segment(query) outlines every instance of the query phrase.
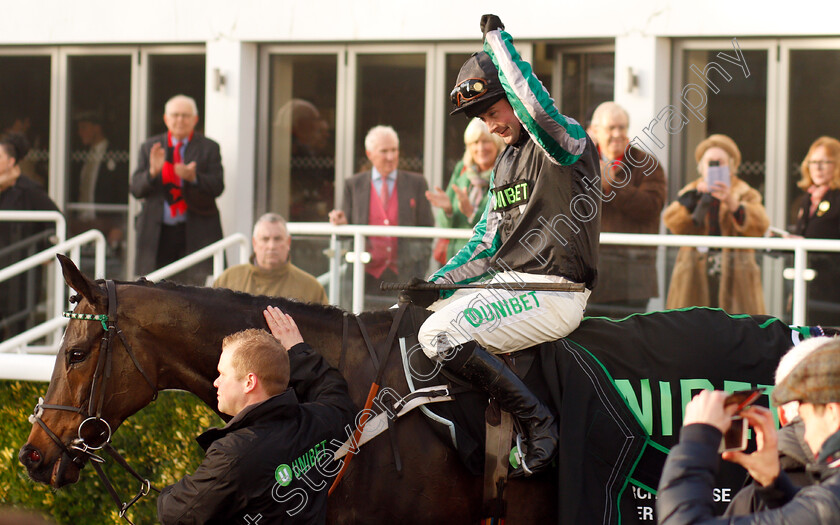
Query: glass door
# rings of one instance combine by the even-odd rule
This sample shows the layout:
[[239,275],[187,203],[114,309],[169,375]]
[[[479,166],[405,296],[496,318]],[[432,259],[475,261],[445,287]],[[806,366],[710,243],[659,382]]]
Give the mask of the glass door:
[[[99,229],[107,240],[106,273],[107,278],[126,279],[128,220],[129,145],[131,122],[131,110],[132,54],[115,53],[111,54],[71,55],[67,57],[67,105],[65,143],[65,176],[64,209],[70,237],[91,229]],[[93,245],[83,248],[81,271],[93,273]]]
[[[653,133],[671,133],[671,153],[668,173],[669,203],[675,200],[680,189],[699,177],[694,151],[700,141],[713,134],[726,134],[738,145],[742,157],[737,176],[761,194],[771,225],[778,226],[772,215],[780,205],[779,197],[783,184],[778,176],[778,164],[773,146],[778,139],[779,114],[776,108],[777,92],[775,82],[778,72],[775,40],[733,40],[683,41],[675,45],[674,54],[672,107],[683,116],[672,114],[671,121],[658,123]],[[762,271],[762,286],[766,311],[773,315],[784,315],[784,293],[781,278],[783,259],[758,253],[757,259]],[[675,248],[668,249],[666,291],[677,252]],[[666,125],[672,126],[671,130],[665,129]]]
[[[51,116],[51,94],[56,77],[53,73],[55,50],[45,49],[34,55],[31,48],[20,52],[7,48],[0,55],[0,100],[5,101],[0,108],[0,135],[18,133],[26,138],[30,148],[24,158],[18,160],[22,178],[28,178],[46,191],[56,183],[50,178],[51,160],[51,125],[55,124]],[[48,290],[55,290],[49,284],[53,275],[50,267],[41,265],[0,283],[0,340],[8,339],[43,321],[46,312],[50,312]],[[4,268],[50,246],[49,238],[55,233],[53,228],[43,223],[0,221],[0,268]],[[0,195],[0,210],[13,210],[18,208],[12,200],[5,198],[8,190],[1,190]]]
[[[813,142],[824,135],[840,140],[840,110],[835,101],[840,82],[840,39],[813,39],[781,41],[779,48],[780,57],[779,92],[780,113],[784,119],[778,150],[780,167],[779,178],[781,184],[780,205],[775,215],[776,224],[783,225],[788,231],[795,232],[800,210],[811,196],[806,190],[796,185],[802,178],[802,164]],[[807,267],[815,272],[813,279],[806,283],[807,300],[806,323],[840,327],[840,299],[837,286],[838,276],[836,269],[840,264],[840,255],[828,253],[809,253]],[[829,225],[820,233],[835,238],[839,235],[826,232],[837,232],[837,212],[830,207],[830,199],[825,199],[807,220],[813,225],[811,231],[819,230],[820,223]],[[789,295],[792,288],[791,281],[786,281],[785,292]],[[840,169],[835,163],[834,169]]]

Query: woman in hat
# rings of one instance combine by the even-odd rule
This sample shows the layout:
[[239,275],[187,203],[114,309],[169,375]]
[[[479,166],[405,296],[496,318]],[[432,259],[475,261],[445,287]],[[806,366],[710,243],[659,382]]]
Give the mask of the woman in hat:
[[[680,190],[678,199],[667,207],[663,216],[664,223],[673,234],[760,237],[766,232],[769,221],[758,192],[736,176],[741,160],[741,153],[735,142],[726,135],[716,134],[708,137],[697,146],[695,153],[700,177]],[[765,314],[760,272],[753,250],[681,247],[674,267],[666,305],[668,309],[695,306],[719,307],[731,313]]]
[[[805,238],[840,239],[840,141],[831,137],[823,136],[814,141],[801,165],[802,178],[797,185],[806,192],[799,203],[794,233]],[[816,271],[815,279],[808,283],[807,320],[809,324],[840,326],[840,272],[838,266],[840,259],[837,253],[818,253],[810,252],[808,259],[808,266]]]

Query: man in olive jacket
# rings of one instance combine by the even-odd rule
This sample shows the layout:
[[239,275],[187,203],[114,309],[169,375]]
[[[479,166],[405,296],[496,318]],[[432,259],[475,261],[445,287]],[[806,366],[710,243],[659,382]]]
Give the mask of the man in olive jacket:
[[263,313],[274,337],[263,330],[250,329],[225,337],[218,367],[219,375],[214,384],[218,390],[219,411],[234,416],[225,427],[210,429],[196,439],[206,452],[205,458],[194,473],[163,489],[158,499],[158,518],[162,525],[218,523],[232,524],[281,523],[325,523],[327,488],[341,465],[332,461],[333,451],[337,449],[332,440],[345,441],[344,428],[353,422],[355,407],[350,399],[344,378],[304,342],[292,318],[275,307],[270,307]]

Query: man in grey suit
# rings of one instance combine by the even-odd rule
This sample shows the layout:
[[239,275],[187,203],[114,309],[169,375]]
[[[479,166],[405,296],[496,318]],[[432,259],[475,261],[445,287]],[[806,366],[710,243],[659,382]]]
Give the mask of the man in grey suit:
[[[215,200],[224,190],[223,173],[219,145],[214,141],[194,131],[198,118],[197,104],[190,96],[176,95],[166,103],[164,117],[168,132],[151,138],[142,145],[137,167],[132,176],[130,192],[144,204],[136,220],[137,231],[136,274],[143,275],[177,260],[222,238],[222,231],[219,213]],[[203,285],[211,267],[209,260],[180,275],[180,279],[190,284]]]
[[[391,126],[376,126],[369,131],[365,139],[366,154],[372,165],[371,169],[351,176],[345,182],[342,208],[331,211],[329,215],[330,222],[335,225],[354,224],[415,226],[432,226],[434,221],[430,205],[425,195],[429,185],[421,174],[396,169],[399,162],[399,137]],[[371,255],[371,260],[366,266],[366,293],[379,295],[379,283],[383,281],[407,281],[412,277],[423,277],[427,272],[432,243],[427,239],[401,239],[386,237],[370,237],[367,244],[367,250]]]

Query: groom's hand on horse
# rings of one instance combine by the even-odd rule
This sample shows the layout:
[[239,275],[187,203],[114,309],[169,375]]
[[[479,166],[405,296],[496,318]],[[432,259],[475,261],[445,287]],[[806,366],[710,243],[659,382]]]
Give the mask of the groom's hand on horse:
[[429,282],[417,277],[412,277],[409,283],[409,288],[403,289],[399,295],[399,302],[410,302],[423,308],[427,308],[433,303],[439,299],[440,295],[438,290],[427,290],[412,289],[419,285],[431,284]]
[[274,306],[268,306],[264,312],[264,316],[272,335],[284,346],[287,351],[296,345],[303,342],[302,336],[295,322],[291,316],[283,312],[278,308]]

